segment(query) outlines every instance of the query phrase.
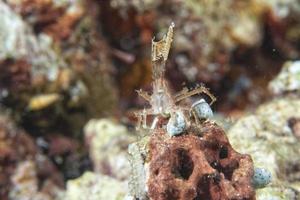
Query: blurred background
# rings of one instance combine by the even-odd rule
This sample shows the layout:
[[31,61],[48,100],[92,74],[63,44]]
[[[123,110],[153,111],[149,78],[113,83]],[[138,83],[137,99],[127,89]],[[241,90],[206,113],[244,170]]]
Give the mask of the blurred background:
[[[229,126],[242,116],[255,110],[261,104],[297,91],[300,87],[300,65],[298,61],[300,54],[300,0],[122,0],[0,0],[0,199],[77,199],[76,190],[86,184],[94,184],[96,180],[111,181],[115,191],[121,190],[129,175],[126,154],[127,145],[139,137],[134,128],[136,122],[132,115],[132,111],[148,106],[142,99],[138,98],[135,90],[141,88],[151,92],[151,42],[153,37],[160,39],[166,32],[171,22],[175,23],[175,35],[166,68],[166,77],[173,91],[179,91],[184,87],[193,88],[202,83],[217,97],[217,102],[213,105],[213,109],[220,121],[224,121],[224,127]],[[68,186],[67,181],[80,177],[85,173],[89,181]],[[279,77],[280,71],[288,73]],[[88,175],[85,171],[93,171]]]

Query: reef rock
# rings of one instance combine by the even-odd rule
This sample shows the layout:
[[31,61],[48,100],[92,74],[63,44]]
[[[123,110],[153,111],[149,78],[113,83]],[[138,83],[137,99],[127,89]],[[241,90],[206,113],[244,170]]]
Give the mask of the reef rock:
[[289,92],[299,92],[300,88],[300,61],[290,61],[285,63],[281,71],[277,76],[276,78],[272,80],[269,84],[269,88],[272,93],[277,94],[283,94]]
[[63,181],[61,176],[56,168],[46,156],[40,153],[33,139],[25,132],[15,127],[13,123],[5,116],[1,115],[0,118],[0,192],[0,198],[3,200],[12,199],[16,200],[37,199],[41,196],[46,196],[42,199],[53,198],[57,190],[63,186]]
[[249,155],[237,153],[231,146],[224,132],[219,126],[214,123],[207,121],[200,127],[192,127],[187,130],[187,134],[173,137],[169,137],[164,129],[154,129],[148,139],[144,139],[129,146],[129,152],[131,156],[132,170],[132,174],[130,182],[130,193],[134,198],[143,200],[149,198],[155,200],[179,199],[183,200],[204,199],[208,200],[225,199],[231,200],[244,199],[252,200],[255,199],[255,191],[251,183],[252,177],[254,172],[252,159]]
[[135,136],[129,133],[126,127],[108,119],[98,119],[100,120],[93,119],[88,122],[84,129],[85,135],[85,141],[89,148],[90,156],[94,166],[94,171],[100,173],[114,177],[121,180],[128,178],[130,171],[130,165],[128,161],[127,154],[127,149],[129,144],[135,141]]
[[233,126],[232,126],[228,132],[228,136],[234,148],[243,153],[249,154],[252,156],[255,166],[267,169],[272,175],[272,184],[268,187],[257,191],[257,200],[274,199],[287,199],[294,200],[299,199],[300,186],[300,148],[299,150],[300,142],[295,132],[296,130],[296,119],[300,117],[300,99],[289,97],[284,98],[276,99],[268,103],[262,105],[252,114],[243,117]]
[[74,180],[67,181],[67,187],[66,192],[59,197],[58,200],[66,200],[64,199],[73,200],[87,200],[85,199],[92,200],[123,200],[126,194],[127,190],[127,186],[125,182],[121,182],[108,176],[97,174],[91,172],[87,172],[79,178]]
[[12,189],[9,193],[9,198],[15,200],[51,200],[55,198],[57,192],[60,192],[59,188],[55,186],[52,182],[48,181],[47,181],[42,185],[42,189],[39,189],[39,184],[38,173],[36,164],[32,161],[26,161],[19,163],[16,169],[15,174],[11,177],[12,185]]
[[108,49],[102,35],[98,33],[96,23],[98,14],[96,8],[91,12],[85,12],[90,10],[89,6],[94,7],[93,3],[81,3],[81,1],[31,0],[11,0],[7,1],[0,1],[0,52],[0,100],[7,109],[11,111],[18,122],[23,124],[25,129],[30,129],[38,132],[47,129],[57,128],[57,124],[64,124],[64,132],[68,132],[74,135],[79,132],[89,118],[106,115],[115,109],[116,95],[109,72],[113,68],[108,55]]
[[[0,59],[1,63],[0,68],[6,68],[9,63],[5,60],[9,60],[12,64],[16,63],[20,66],[22,66],[29,69],[23,71],[31,74],[30,78],[33,79],[37,78],[37,76],[44,76],[45,80],[54,81],[58,75],[60,68],[66,66],[62,59],[60,59],[58,55],[52,48],[52,38],[44,34],[36,35],[34,33],[30,26],[16,13],[6,4],[4,2],[0,2],[0,20],[1,24],[0,31],[1,29],[0,38],[1,43],[0,54]],[[23,62],[19,63],[21,59]]]
[[79,1],[69,1],[61,0],[63,1],[47,0],[16,0],[8,0],[7,3],[18,13],[31,25],[32,25],[37,32],[44,32],[50,35],[57,40],[66,39],[71,34],[73,27],[83,14],[83,10],[82,6]]

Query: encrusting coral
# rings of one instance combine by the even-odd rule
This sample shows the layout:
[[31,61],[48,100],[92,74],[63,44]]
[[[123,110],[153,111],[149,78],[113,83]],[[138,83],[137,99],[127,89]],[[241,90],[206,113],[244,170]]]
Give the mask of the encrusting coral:
[[253,181],[254,169],[252,160],[250,156],[246,154],[240,154],[233,149],[228,140],[224,131],[217,124],[206,118],[211,117],[212,113],[208,104],[203,99],[188,108],[188,103],[185,105],[178,105],[180,101],[194,95],[201,93],[207,94],[214,102],[215,99],[204,86],[191,91],[184,89],[177,95],[173,96],[169,91],[163,75],[165,63],[169,50],[172,39],[173,29],[174,25],[172,24],[167,35],[160,41],[152,43],[153,79],[154,77],[153,90],[152,96],[140,90],[139,95],[150,102],[151,108],[141,111],[137,116],[142,116],[139,121],[143,125],[143,128],[148,128],[147,123],[147,115],[153,115],[154,119],[149,130],[150,135],[129,146],[130,161],[132,166],[132,173],[129,188],[132,199],[147,200],[145,199],[160,200],[169,200],[173,199],[188,200],[200,199],[213,200],[221,199],[232,200],[255,200],[255,190],[252,181]]

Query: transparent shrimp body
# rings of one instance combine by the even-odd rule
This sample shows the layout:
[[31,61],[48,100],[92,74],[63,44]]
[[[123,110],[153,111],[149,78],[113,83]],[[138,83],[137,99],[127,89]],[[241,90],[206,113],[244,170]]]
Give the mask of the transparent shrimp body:
[[150,104],[153,112],[153,114],[162,115],[169,115],[172,109],[174,108],[175,104],[166,84],[164,77],[165,69],[165,64],[167,60],[169,52],[173,38],[173,33],[174,33],[173,29],[175,25],[172,23],[169,28],[167,35],[164,36],[162,40],[155,42],[153,38],[152,43],[152,56],[153,76],[152,74],[153,82],[153,92],[151,98]]
[[153,85],[153,94],[151,95],[151,99],[150,103],[152,110],[153,114],[158,115],[168,116],[170,113],[173,108],[174,110],[175,104],[172,98],[172,97],[167,88],[164,81],[162,80],[158,80],[160,81],[156,81],[157,83]]
[[[185,130],[188,124],[187,118],[184,113],[188,110],[186,107],[182,107],[176,104],[189,97],[200,93],[204,93],[208,95],[211,99],[213,104],[215,98],[203,85],[190,91],[186,88],[174,96],[171,94],[166,81],[164,77],[165,69],[165,64],[168,57],[169,52],[173,38],[173,30],[175,25],[172,23],[169,28],[168,33],[164,36],[162,40],[155,42],[153,39],[152,44],[152,60],[153,76],[152,74],[153,82],[153,91],[151,95],[141,90],[137,91],[139,95],[149,102],[151,107],[140,112],[136,113],[139,120],[137,128],[139,128],[142,124],[143,128],[148,128],[147,123],[147,116],[150,115],[154,116],[154,119],[151,128],[156,128],[156,123],[160,117],[169,118],[167,125],[167,131],[171,136],[179,134]],[[192,114],[195,112],[191,112]]]

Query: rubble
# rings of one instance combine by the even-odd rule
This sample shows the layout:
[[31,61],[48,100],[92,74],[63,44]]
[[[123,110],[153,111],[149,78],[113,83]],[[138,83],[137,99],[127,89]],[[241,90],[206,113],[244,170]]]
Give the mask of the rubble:
[[53,199],[56,192],[62,189],[63,185],[63,180],[61,175],[49,159],[39,151],[32,137],[23,131],[15,127],[9,118],[0,114],[0,163],[1,167],[0,186],[0,193],[1,199],[5,200],[12,199],[16,200],[35,199],[43,198],[40,196],[45,196],[45,199]]
[[39,187],[39,183],[36,164],[32,161],[25,161],[19,163],[16,169],[15,174],[11,177],[12,187],[11,191],[9,193],[9,199],[18,200],[53,200],[58,192],[62,191],[50,181],[45,181],[45,183],[41,186],[41,190]]

